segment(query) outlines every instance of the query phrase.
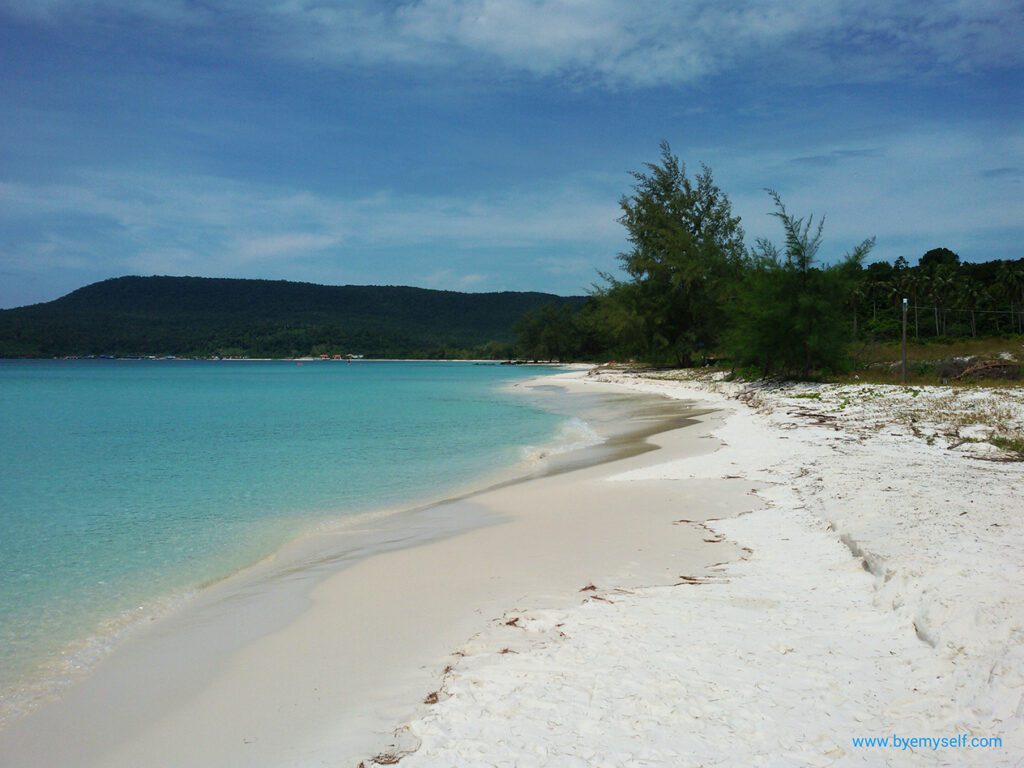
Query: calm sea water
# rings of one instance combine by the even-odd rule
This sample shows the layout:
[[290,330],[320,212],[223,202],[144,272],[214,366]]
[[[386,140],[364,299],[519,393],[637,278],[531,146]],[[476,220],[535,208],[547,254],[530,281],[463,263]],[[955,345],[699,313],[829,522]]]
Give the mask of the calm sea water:
[[525,447],[553,440],[566,419],[507,389],[509,382],[538,374],[541,370],[456,363],[352,363],[127,361],[0,361],[0,690],[9,690],[85,658],[75,642],[109,632],[133,616],[153,611],[166,596],[179,595],[254,562],[310,526],[357,512],[435,497],[521,459]]

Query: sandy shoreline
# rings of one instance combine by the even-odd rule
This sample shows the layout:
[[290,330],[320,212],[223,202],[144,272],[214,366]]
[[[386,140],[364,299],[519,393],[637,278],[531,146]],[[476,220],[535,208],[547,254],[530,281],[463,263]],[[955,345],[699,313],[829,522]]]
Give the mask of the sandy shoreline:
[[[438,702],[401,727],[410,747],[402,766],[595,765],[807,766],[812,765],[1020,765],[1024,755],[1024,604],[1019,594],[1024,568],[1024,517],[1019,488],[1024,487],[1024,462],[1009,462],[985,440],[993,432],[1024,424],[1024,392],[794,384],[751,388],[704,379],[680,381],[612,374],[599,377],[631,389],[710,401],[726,415],[713,434],[724,443],[721,451],[659,463],[609,477],[609,486],[735,477],[756,487],[764,509],[705,523],[715,535],[745,549],[745,557],[716,569],[709,579],[623,591],[610,581],[597,595],[607,598],[563,610],[538,609],[519,616],[529,632],[510,633],[500,625],[476,637],[443,681]],[[886,746],[857,745],[854,738],[919,739]],[[513,641],[516,656],[495,656],[494,648]]]
[[[625,419],[635,423],[664,421],[666,401],[698,406],[696,422],[645,438],[658,450],[638,452],[635,440],[610,461],[495,488],[434,509],[421,523],[439,536],[345,564],[325,564],[325,577],[311,584],[309,567],[297,569],[274,594],[290,605],[273,608],[235,592],[232,605],[210,604],[247,628],[247,639],[213,658],[198,651],[229,636],[213,616],[200,617],[161,635],[167,647],[139,643],[56,706],[0,737],[0,761],[5,765],[283,766],[400,764],[410,766],[591,765],[1020,765],[1024,735],[1024,602],[1019,596],[1024,567],[1024,463],[1007,462],[984,438],[995,428],[1024,424],[1021,393],[817,385],[749,388],[724,382],[578,372],[544,380],[580,392],[659,395]],[[951,737],[1001,739],[998,748],[860,747],[856,737]],[[466,531],[457,521],[466,514],[484,523]],[[221,659],[215,666],[191,668],[201,658]]]
[[[519,606],[571,602],[588,582],[610,578],[670,580],[677,565],[691,571],[722,558],[728,546],[708,547],[693,530],[671,524],[678,498],[664,497],[654,485],[648,495],[609,496],[602,482],[609,472],[642,467],[652,454],[637,447],[647,432],[672,426],[688,411],[673,405],[671,419],[657,400],[617,396],[640,407],[614,447],[618,461],[577,469],[570,454],[559,472],[513,485],[501,486],[426,511],[418,517],[419,531],[395,528],[394,550],[341,562],[304,563],[290,572],[275,572],[273,589],[255,582],[247,589],[215,590],[199,605],[161,621],[120,648],[66,696],[0,732],[0,761],[5,765],[261,765],[352,764],[369,752],[386,747],[396,723],[411,717],[451,657],[449,652],[491,619]],[[714,448],[694,427],[653,436],[650,440],[675,457]],[[735,487],[721,492],[743,499],[748,489]]]

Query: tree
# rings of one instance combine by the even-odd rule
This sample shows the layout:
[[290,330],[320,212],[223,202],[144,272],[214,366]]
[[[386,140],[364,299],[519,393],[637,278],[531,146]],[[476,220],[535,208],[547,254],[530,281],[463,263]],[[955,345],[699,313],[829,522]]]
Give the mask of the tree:
[[928,292],[934,304],[933,308],[936,336],[943,336],[946,332],[946,310],[950,295],[955,289],[955,273],[952,268],[947,265],[938,265],[932,273],[926,276],[926,284]]
[[519,354],[528,360],[561,360],[574,357],[578,354],[579,344],[575,315],[571,307],[564,305],[546,304],[533,311],[526,313],[516,324],[515,329],[517,334]]
[[919,266],[924,269],[929,271],[939,267],[955,267],[960,265],[960,256],[949,249],[944,247],[931,249],[920,257],[919,262]]
[[849,303],[853,311],[853,337],[857,338],[859,330],[858,315],[858,307],[865,297],[866,292],[862,281],[858,281],[852,286],[849,298]]
[[[1000,266],[998,277],[999,282],[1002,287],[1002,295],[1009,300],[1010,314],[1010,326],[1012,331],[1015,314],[1018,334],[1024,331],[1022,324],[1024,317],[1024,268],[1019,263],[1007,262]],[[1020,305],[1016,304],[1019,300]]]
[[978,285],[973,281],[969,279],[965,279],[956,285],[956,290],[958,301],[962,306],[969,313],[971,333],[972,337],[977,337],[977,331],[976,312],[983,299],[983,293]]
[[822,240],[823,220],[814,227],[813,218],[797,219],[788,213],[779,195],[768,190],[777,208],[773,215],[782,223],[786,238],[784,253],[768,240],[761,239],[754,250],[740,290],[735,321],[727,339],[727,347],[735,363],[759,366],[766,373],[799,374],[806,377],[814,370],[841,368],[852,331],[845,317],[843,300],[858,276],[858,269],[875,242],[873,238],[864,241],[845,256],[841,262],[830,266],[818,267],[815,262]]
[[[645,165],[645,171],[631,173],[635,181],[632,194],[619,200],[622,214],[619,220],[627,229],[631,250],[618,257],[629,280],[621,281],[604,274],[607,285],[598,292],[617,328],[635,344],[639,353],[651,363],[689,365],[697,355],[704,355],[716,342],[725,321],[725,300],[744,260],[743,234],[739,218],[732,215],[731,203],[714,182],[711,170],[705,165],[692,181],[666,142],[661,143],[661,163]],[[621,334],[616,340],[620,344],[626,340]]]

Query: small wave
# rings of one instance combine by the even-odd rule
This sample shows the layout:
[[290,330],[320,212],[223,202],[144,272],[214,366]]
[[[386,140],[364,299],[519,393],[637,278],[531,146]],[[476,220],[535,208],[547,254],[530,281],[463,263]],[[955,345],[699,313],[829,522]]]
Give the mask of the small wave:
[[95,627],[89,634],[66,645],[57,656],[45,659],[27,679],[0,690],[0,729],[5,727],[46,703],[58,699],[69,686],[83,678],[120,643],[139,629],[185,604],[199,592],[196,588],[150,599],[146,604],[127,610]]
[[604,442],[603,438],[584,420],[578,417],[571,417],[563,423],[550,443],[540,446],[523,446],[521,450],[522,454],[522,460],[531,464],[541,462],[549,457],[587,448]]

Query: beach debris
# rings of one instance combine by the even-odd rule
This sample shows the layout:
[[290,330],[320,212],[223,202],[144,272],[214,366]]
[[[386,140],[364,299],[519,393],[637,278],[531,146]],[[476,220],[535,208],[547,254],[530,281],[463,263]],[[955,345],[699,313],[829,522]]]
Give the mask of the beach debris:
[[518,652],[511,649],[512,648],[505,647],[501,649],[498,653],[502,655],[509,654],[517,654]]
[[518,627],[519,625],[520,617],[512,617],[512,618],[504,622],[505,626],[511,626]]
[[945,373],[944,378],[958,380],[975,378],[1004,379],[1016,379],[1020,377],[1020,366],[1015,361],[1004,358],[984,360],[978,360],[974,358],[969,358],[958,362],[957,366],[948,366],[939,372],[941,377]]
[[672,586],[689,585],[697,585],[706,583],[709,580],[704,578],[685,575],[682,575],[678,577],[680,581]]
[[[399,763],[401,759],[400,755],[390,752],[383,752],[369,759],[371,763],[379,765],[395,765]],[[367,768],[364,764],[360,763],[361,768]]]
[[592,583],[589,583],[578,591],[581,592],[596,591],[597,587]]
[[439,695],[437,691],[435,691],[430,693],[424,698],[423,703],[428,705],[432,705],[438,703],[439,699]]

